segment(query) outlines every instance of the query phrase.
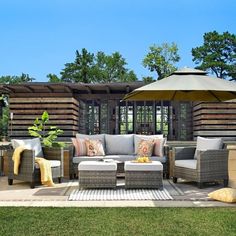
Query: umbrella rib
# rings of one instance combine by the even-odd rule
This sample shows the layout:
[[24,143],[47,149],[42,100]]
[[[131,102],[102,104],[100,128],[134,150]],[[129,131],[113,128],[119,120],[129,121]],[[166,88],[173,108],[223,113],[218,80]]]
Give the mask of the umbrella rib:
[[222,101],[211,91],[209,90],[207,91],[213,96],[220,102]]
[[135,92],[131,92],[131,93],[126,95],[124,98],[124,99],[121,100],[124,101],[128,99],[133,97],[133,96],[138,94],[144,91],[137,91]]
[[171,98],[171,100],[174,100],[175,94],[176,96],[177,91],[176,90]]

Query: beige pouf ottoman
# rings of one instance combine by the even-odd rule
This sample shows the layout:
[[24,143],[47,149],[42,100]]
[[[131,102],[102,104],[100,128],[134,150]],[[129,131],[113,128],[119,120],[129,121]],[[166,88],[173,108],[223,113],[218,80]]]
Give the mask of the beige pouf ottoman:
[[162,189],[163,187],[163,166],[161,162],[157,161],[153,161],[150,163],[139,163],[130,161],[126,161],[124,166],[125,174],[125,185],[126,189],[131,188],[157,188]]
[[117,164],[113,162],[93,161],[82,161],[78,166],[79,186],[79,188],[116,188],[116,180]]

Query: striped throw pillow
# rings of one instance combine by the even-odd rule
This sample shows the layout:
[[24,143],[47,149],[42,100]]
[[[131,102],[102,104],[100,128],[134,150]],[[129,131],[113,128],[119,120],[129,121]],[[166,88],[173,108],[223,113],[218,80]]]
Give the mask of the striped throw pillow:
[[87,151],[86,146],[85,139],[76,138],[72,138],[72,142],[75,148],[75,152],[76,156],[85,156],[87,155]]
[[164,155],[164,146],[166,139],[164,138],[156,138],[158,139],[154,139],[153,155],[156,156],[163,157]]

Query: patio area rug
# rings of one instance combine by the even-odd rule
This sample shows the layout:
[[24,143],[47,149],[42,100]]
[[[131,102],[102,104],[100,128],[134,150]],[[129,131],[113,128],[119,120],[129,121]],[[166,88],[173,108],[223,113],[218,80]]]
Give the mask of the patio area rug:
[[74,189],[69,196],[68,200],[71,201],[87,201],[92,200],[97,201],[102,200],[100,201],[119,200],[173,200],[172,196],[169,193],[165,188],[163,190],[153,189],[134,189],[126,190],[123,188],[119,189],[92,189],[84,190]]

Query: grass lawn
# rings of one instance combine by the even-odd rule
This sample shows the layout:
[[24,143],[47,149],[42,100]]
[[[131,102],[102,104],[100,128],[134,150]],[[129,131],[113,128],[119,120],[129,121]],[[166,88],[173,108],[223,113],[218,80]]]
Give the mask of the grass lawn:
[[38,208],[16,207],[0,207],[0,235],[52,235],[130,235],[209,235],[236,235],[236,208]]

